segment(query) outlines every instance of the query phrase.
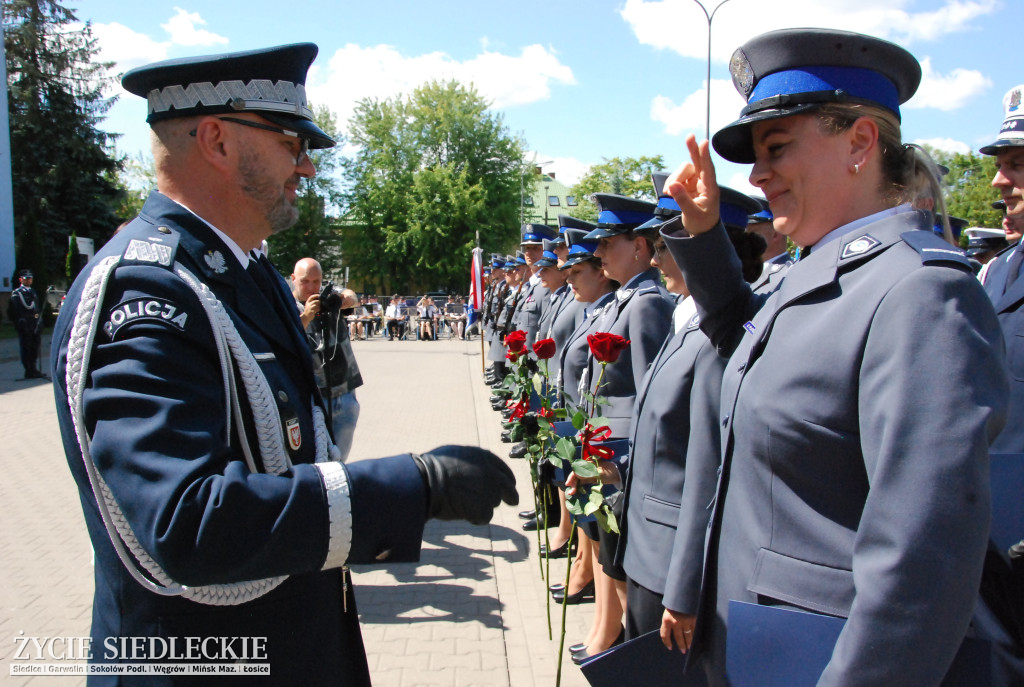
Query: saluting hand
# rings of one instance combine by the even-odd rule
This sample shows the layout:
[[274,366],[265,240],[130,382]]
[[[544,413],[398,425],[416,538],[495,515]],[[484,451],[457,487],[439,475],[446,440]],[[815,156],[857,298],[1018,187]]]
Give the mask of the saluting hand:
[[720,194],[708,141],[704,141],[698,145],[693,134],[687,136],[686,142],[692,160],[683,164],[666,180],[664,191],[670,194],[681,208],[683,225],[690,236],[704,233],[717,225],[720,216],[719,205]]

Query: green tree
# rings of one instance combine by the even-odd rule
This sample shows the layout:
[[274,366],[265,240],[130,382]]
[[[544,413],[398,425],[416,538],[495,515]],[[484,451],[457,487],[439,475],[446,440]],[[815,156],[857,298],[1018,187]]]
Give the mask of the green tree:
[[304,180],[297,201],[299,220],[295,226],[268,239],[269,259],[282,274],[290,274],[296,262],[303,257],[312,257],[318,260],[326,275],[335,275],[340,268],[342,259],[341,234],[337,226],[337,217],[343,204],[343,196],[339,177],[340,151],[345,142],[338,131],[336,117],[326,106],[315,106],[313,119],[322,130],[337,141],[338,145],[332,148],[310,150],[310,157],[318,173],[313,178]]
[[506,247],[510,236],[517,235],[521,186],[524,182],[523,144],[508,133],[501,116],[488,111],[489,104],[472,88],[453,82],[428,82],[406,97],[400,96],[383,101],[368,98],[357,105],[349,127],[351,141],[359,150],[345,165],[349,211],[343,219],[344,259],[367,291],[411,293],[434,289],[465,291],[477,232],[485,253]]
[[99,246],[118,227],[114,209],[121,195],[114,179],[119,164],[106,151],[112,137],[96,127],[113,101],[103,96],[111,63],[96,61],[97,45],[89,25],[78,25],[74,13],[54,0],[4,0],[2,12],[7,71],[16,247],[19,267],[30,267],[36,275],[36,289],[43,293],[53,277],[63,275],[70,233],[94,239]]
[[595,193],[610,193],[654,201],[658,200],[651,183],[651,173],[665,169],[664,157],[658,156],[645,156],[638,158],[604,158],[604,162],[591,166],[588,171],[572,189],[572,193],[579,199],[579,206],[574,209],[573,216],[590,221],[596,220],[598,210],[590,198]]
[[991,206],[992,202],[999,199],[999,193],[990,185],[996,171],[995,157],[971,153],[966,154],[945,152],[929,148],[928,151],[936,162],[948,168],[949,172],[943,179],[947,211],[950,215],[967,220],[969,226],[976,226],[996,228],[1001,226],[1002,213]]

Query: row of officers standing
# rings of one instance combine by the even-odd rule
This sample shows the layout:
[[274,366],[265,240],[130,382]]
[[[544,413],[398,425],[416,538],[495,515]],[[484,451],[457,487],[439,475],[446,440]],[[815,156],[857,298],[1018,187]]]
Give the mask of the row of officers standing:
[[[595,597],[594,623],[588,636],[569,649],[578,664],[625,640],[658,630],[666,646],[687,653],[686,685],[767,683],[768,657],[726,655],[748,628],[749,608],[813,613],[842,623],[813,679],[820,685],[1024,684],[1024,545],[996,538],[1010,523],[991,519],[999,498],[990,484],[990,464],[1018,466],[1024,449],[1024,376],[1020,371],[1024,255],[1014,242],[993,258],[978,280],[966,255],[949,244],[936,165],[919,149],[901,142],[898,107],[915,93],[922,73],[914,56],[892,43],[849,32],[801,29],[769,32],[741,46],[731,64],[734,82],[748,103],[739,119],[715,134],[710,144],[726,160],[753,164],[749,180],[765,194],[762,202],[717,184],[708,142],[687,141],[691,159],[674,172],[653,175],[657,203],[599,193],[596,225],[560,214],[558,227],[523,225],[520,255],[493,259],[482,319],[490,345],[488,381],[497,388],[505,375],[503,335],[525,329],[529,341],[555,339],[551,373],[555,401],[574,408],[594,386],[599,367],[587,347],[587,335],[607,331],[630,341],[618,362],[608,366],[601,388],[615,457],[602,466],[602,481],[615,486],[621,533],[615,537],[584,521],[568,588],[553,586],[554,598],[572,603]],[[1024,218],[1024,119],[1019,86],[1006,95],[1004,124],[996,141],[980,151],[997,157],[996,187],[1011,222]],[[548,474],[562,508],[534,515],[523,527],[556,527],[548,556],[566,556],[572,521],[564,507],[564,482]],[[799,248],[796,261],[785,250],[786,236]]]

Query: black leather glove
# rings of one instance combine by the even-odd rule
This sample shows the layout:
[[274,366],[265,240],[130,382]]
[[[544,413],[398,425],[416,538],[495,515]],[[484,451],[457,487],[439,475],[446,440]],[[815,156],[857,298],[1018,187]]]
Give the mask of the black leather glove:
[[509,467],[492,452],[476,447],[468,446],[445,445],[420,455],[412,454],[422,474],[428,489],[428,504],[427,517],[448,520],[464,519],[473,524],[485,524],[490,521],[494,510],[502,501],[513,506],[518,504],[519,498],[515,486],[515,478]]

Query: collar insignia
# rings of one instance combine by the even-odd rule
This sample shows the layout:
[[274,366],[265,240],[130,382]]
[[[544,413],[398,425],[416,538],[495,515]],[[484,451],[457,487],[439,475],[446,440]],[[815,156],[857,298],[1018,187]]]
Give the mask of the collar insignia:
[[227,271],[227,265],[223,256],[219,250],[208,251],[204,257],[206,263],[211,270],[217,274],[221,274]]
[[876,246],[880,245],[880,241],[869,235],[864,235],[847,244],[844,248],[840,257],[841,261],[842,260],[866,253]]

